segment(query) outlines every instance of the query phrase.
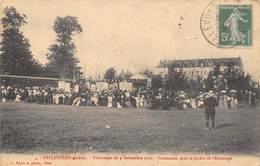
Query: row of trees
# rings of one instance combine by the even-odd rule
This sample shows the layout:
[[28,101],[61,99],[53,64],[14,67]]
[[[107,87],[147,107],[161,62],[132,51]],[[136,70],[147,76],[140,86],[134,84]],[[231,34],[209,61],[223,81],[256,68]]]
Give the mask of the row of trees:
[[104,79],[108,81],[110,83],[115,81],[116,80],[122,81],[124,80],[128,80],[133,74],[128,70],[123,70],[118,74],[115,69],[116,68],[112,67],[108,69],[107,69],[104,75]]
[[152,89],[156,90],[160,89],[164,89],[168,91],[179,91],[181,90],[188,91],[188,93],[192,95],[196,95],[200,92],[204,92],[206,91],[213,90],[219,93],[223,90],[233,90],[231,89],[237,90],[239,98],[246,90],[254,91],[257,84],[252,79],[249,74],[245,74],[241,69],[232,63],[227,63],[229,64],[222,71],[219,64],[215,64],[206,79],[201,78],[203,77],[198,76],[195,78],[190,78],[175,64],[170,64],[168,67],[168,74],[166,79],[159,75],[152,77]]
[[31,46],[28,39],[24,37],[23,33],[21,31],[21,26],[28,24],[26,15],[20,13],[13,7],[6,7],[4,10],[4,16],[1,21],[3,27],[3,31],[1,35],[2,38],[0,52],[1,50],[1,61],[0,65],[2,74],[15,75],[40,76],[44,76],[64,78],[68,78],[72,79],[74,77],[80,78],[82,75],[81,69],[78,65],[79,62],[75,55],[76,53],[76,47],[73,41],[73,36],[82,32],[82,27],[78,22],[76,17],[69,16],[63,17],[57,17],[54,22],[53,29],[56,33],[57,37],[55,43],[50,46],[47,55],[48,63],[44,66],[34,59],[30,49]]
[[212,89],[219,93],[223,90],[236,90],[238,93],[238,98],[242,98],[243,93],[244,93],[249,90],[251,91],[255,91],[257,86],[257,83],[253,80],[249,74],[245,74],[245,73],[242,69],[235,65],[229,62],[223,71],[220,70],[220,66],[219,64],[215,64],[212,71],[209,73],[208,77],[205,81],[206,88],[207,90]]
[[[20,13],[13,7],[7,7],[4,11],[4,16],[1,20],[2,25],[4,30],[1,35],[2,36],[1,49],[1,74],[15,75],[38,76],[44,76],[58,78],[75,78],[76,80],[82,77],[81,67],[78,66],[79,61],[75,55],[77,53],[75,44],[73,41],[73,37],[78,34],[82,33],[82,27],[78,22],[76,17],[69,16],[63,17],[57,17],[54,22],[53,29],[56,34],[56,38],[55,43],[51,44],[49,48],[49,51],[46,55],[49,62],[44,66],[34,59],[30,49],[31,46],[28,39],[24,37],[24,36],[21,30],[21,27],[27,24],[27,19],[26,15]],[[128,70],[117,73],[115,69],[111,67],[104,73],[104,78],[110,82],[117,80],[128,80],[133,74]],[[143,72],[150,75],[151,74],[148,69]],[[17,82],[21,82],[21,80],[17,80]],[[12,81],[16,81],[13,78]]]
[[[168,72],[166,78],[164,78],[160,75],[154,75],[151,70],[147,69],[138,72],[146,76],[152,80],[152,89],[156,91],[160,89],[164,89],[168,91],[178,91],[183,90],[194,96],[201,92],[212,90],[219,93],[223,90],[230,90],[234,89],[238,91],[238,95],[241,96],[241,91],[244,92],[247,90],[253,90],[256,84],[251,78],[249,74],[245,74],[239,67],[232,63],[228,63],[224,70],[221,70],[220,65],[215,63],[206,80],[199,76],[191,78],[188,77],[184,71],[175,64],[170,64],[168,67]],[[104,77],[108,82],[112,82],[115,80],[127,80],[132,76],[131,72],[127,71],[123,71],[119,74],[117,74],[115,69],[112,67],[105,72]]]

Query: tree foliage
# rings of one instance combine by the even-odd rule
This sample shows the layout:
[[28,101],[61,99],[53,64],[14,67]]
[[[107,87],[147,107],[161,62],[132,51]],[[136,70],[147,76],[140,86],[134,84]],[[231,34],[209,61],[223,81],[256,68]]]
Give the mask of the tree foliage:
[[114,67],[110,67],[112,68],[107,69],[104,75],[104,79],[108,80],[106,81],[110,83],[115,82],[116,78],[116,69],[115,71]]
[[163,77],[159,75],[154,75],[152,78],[151,86],[152,90],[157,91],[163,87]]
[[4,9],[4,16],[1,20],[1,21],[3,28],[1,47],[1,73],[5,74],[20,75],[37,75],[41,70],[41,65],[35,60],[33,58],[32,54],[30,50],[30,44],[28,39],[26,39],[20,29],[23,25],[27,24],[26,17],[25,15],[21,14],[13,7],[8,7]]
[[196,95],[200,92],[203,91],[203,87],[204,83],[203,78],[201,76],[197,76],[197,77],[190,79],[187,80],[188,88],[192,93],[192,95]]
[[145,68],[147,69],[141,71],[141,72],[138,73],[143,75],[147,76],[145,77],[152,78],[153,77],[153,73],[149,68]]
[[128,70],[124,71],[123,69],[119,75],[118,75],[117,79],[121,81],[126,80],[127,80],[132,76],[134,75]]
[[175,64],[170,64],[168,67],[168,78],[166,84],[168,86],[166,86],[168,90],[184,90],[188,88],[188,79],[187,77],[181,68],[180,68]]
[[221,75],[220,64],[219,63],[215,63],[213,67],[213,69],[212,73],[213,77],[219,77],[217,76]]
[[76,47],[73,41],[73,36],[82,32],[82,30],[81,26],[78,22],[76,17],[68,16],[65,17],[57,17],[55,21],[53,26],[53,30],[55,31],[57,36],[56,43],[51,45],[49,48],[50,53],[46,55],[49,61],[49,62],[47,66],[48,69],[52,75],[57,77],[64,78],[73,78],[75,75],[75,73],[81,72],[76,70],[80,69],[77,66],[78,60],[75,56],[76,52]]
[[242,72],[241,69],[236,66],[235,66],[231,63],[229,63],[225,69],[223,74],[226,80],[228,89],[240,89],[240,84],[239,80],[240,80],[242,76]]
[[252,80],[249,74],[245,74],[241,68],[232,63],[228,63],[224,68],[223,70],[220,70],[220,68],[218,64],[215,64],[212,71],[209,74],[207,78],[207,79],[204,80],[205,84],[205,90],[214,90],[219,93],[223,90],[228,90],[228,91],[233,89],[237,90],[239,98],[246,90],[248,90],[252,89],[252,85],[251,84]]
[[26,15],[22,14],[21,14],[13,7],[7,7],[5,8],[3,14],[4,12],[5,17],[3,17],[1,21],[2,21],[3,28],[6,29],[15,29],[19,30],[21,26],[27,24],[26,17]]
[[208,77],[204,80],[205,84],[205,90],[207,91],[215,89],[214,88],[214,82],[215,78],[214,73],[212,70],[210,73],[209,71]]

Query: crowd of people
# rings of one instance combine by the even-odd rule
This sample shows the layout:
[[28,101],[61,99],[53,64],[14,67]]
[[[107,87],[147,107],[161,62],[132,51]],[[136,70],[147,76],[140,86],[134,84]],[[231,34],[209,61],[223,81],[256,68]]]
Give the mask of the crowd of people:
[[99,92],[96,91],[92,92],[88,90],[81,92],[76,92],[72,90],[70,92],[66,92],[63,90],[51,87],[46,88],[40,87],[35,86],[35,87],[16,88],[9,86],[6,87],[2,86],[1,89],[1,102],[4,102],[12,100],[19,102],[22,101],[29,103],[46,104],[60,104],[78,106],[102,106],[122,108],[131,107],[137,107],[135,108],[144,107],[147,105],[147,97],[145,92],[136,91],[132,92],[119,90],[106,90]]
[[[112,107],[121,108],[130,108],[128,107],[140,108],[144,107],[154,109],[168,109],[173,106],[174,106],[181,110],[191,108],[201,108],[205,106],[205,96],[209,93],[204,93],[200,92],[197,97],[192,97],[188,94],[183,91],[171,92],[164,91],[160,90],[156,91],[148,90],[136,90],[131,92],[126,90],[104,90],[99,92],[86,90],[82,92],[76,92],[72,90],[70,92],[66,92],[63,90],[57,88],[51,87],[44,88],[35,86],[22,88],[7,86],[1,86],[1,102],[4,102],[12,100],[19,102],[23,101],[28,103],[47,104],[60,104],[78,106],[102,106],[110,108]],[[227,93],[224,89],[219,95],[215,95],[218,100],[218,104],[219,110],[233,109],[237,109],[238,101],[236,95],[236,90],[232,90]],[[250,106],[256,106],[256,93],[249,90],[248,95],[248,102]]]

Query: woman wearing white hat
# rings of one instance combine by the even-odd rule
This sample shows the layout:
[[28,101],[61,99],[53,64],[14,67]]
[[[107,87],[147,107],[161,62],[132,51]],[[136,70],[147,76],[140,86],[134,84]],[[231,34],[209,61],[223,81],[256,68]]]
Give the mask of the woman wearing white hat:
[[227,95],[225,90],[222,90],[219,97],[219,109],[222,110],[227,110],[228,106],[227,103]]
[[231,96],[230,99],[231,109],[235,109],[233,110],[237,111],[237,107],[238,101],[237,102],[236,92],[238,91],[234,90],[231,90],[230,92]]

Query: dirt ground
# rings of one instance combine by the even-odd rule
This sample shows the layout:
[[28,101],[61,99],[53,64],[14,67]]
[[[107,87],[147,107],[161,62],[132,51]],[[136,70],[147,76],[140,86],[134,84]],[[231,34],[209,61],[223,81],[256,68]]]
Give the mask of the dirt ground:
[[1,127],[1,152],[8,153],[64,153],[87,152],[144,153],[184,153],[188,152],[201,153],[249,154],[259,154],[260,150],[260,107],[251,109],[246,106],[242,107],[236,112],[231,110],[225,111],[217,111],[216,116],[216,130],[205,130],[205,122],[203,110],[170,110],[166,111],[160,110],[136,109],[132,108],[124,109],[97,107],[88,107],[84,106],[75,108],[76,107],[61,105],[44,105],[8,102],[6,103],[0,103]]

